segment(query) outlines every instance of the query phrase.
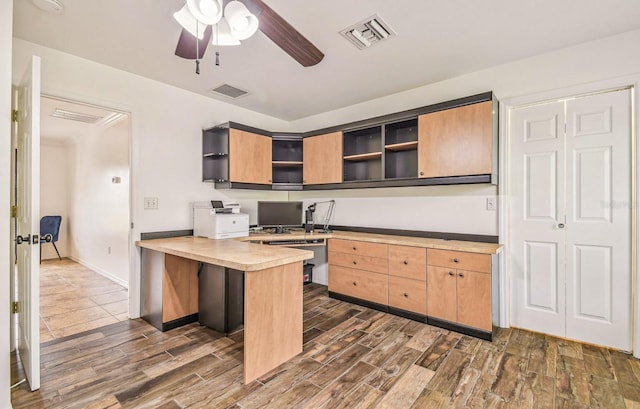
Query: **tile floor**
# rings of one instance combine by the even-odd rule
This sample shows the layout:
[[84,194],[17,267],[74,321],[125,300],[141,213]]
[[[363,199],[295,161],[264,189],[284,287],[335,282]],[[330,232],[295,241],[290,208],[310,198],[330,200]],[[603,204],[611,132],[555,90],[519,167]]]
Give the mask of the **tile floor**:
[[83,266],[69,259],[65,258],[61,260],[56,259],[46,260],[41,263],[40,280],[40,327],[41,343],[111,324],[128,319],[128,292],[126,288]]

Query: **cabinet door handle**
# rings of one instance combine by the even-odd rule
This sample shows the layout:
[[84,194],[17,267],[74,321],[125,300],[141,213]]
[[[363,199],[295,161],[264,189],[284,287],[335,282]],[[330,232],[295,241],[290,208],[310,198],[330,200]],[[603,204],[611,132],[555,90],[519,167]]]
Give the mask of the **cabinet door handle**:
[[353,263],[355,266],[357,263],[357,261],[354,260]]
[[424,174],[423,170],[422,172],[421,170],[419,173],[420,176],[423,176]]
[[303,180],[303,183],[307,183],[307,181],[305,180]]
[[454,276],[454,273],[451,271],[450,271],[447,273],[451,276]]
[[352,248],[355,252],[357,250],[356,246],[353,246]]
[[459,263],[459,259],[458,258],[454,258],[453,260],[455,263]]
[[408,261],[406,260],[404,260],[403,263],[404,265],[408,265]]
[[408,298],[408,295],[409,294],[405,293],[402,295],[406,298]]
[[458,276],[462,278],[464,278],[464,274],[462,273],[458,273]]
[[270,179],[267,181],[270,183],[272,183],[272,180]]
[[355,281],[351,284],[353,284],[353,286],[357,286],[357,283]]

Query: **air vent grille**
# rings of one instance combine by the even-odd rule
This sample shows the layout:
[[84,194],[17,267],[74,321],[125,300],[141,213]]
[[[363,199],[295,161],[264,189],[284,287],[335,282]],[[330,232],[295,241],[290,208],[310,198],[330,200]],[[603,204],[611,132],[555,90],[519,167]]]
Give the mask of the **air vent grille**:
[[366,49],[384,40],[386,40],[397,35],[380,16],[374,15],[341,31],[340,34],[346,38],[359,49]]
[[211,90],[211,91],[218,94],[231,98],[237,98],[248,94],[248,91],[246,91],[228,84],[223,84]]
[[70,111],[58,108],[56,108],[51,115],[53,117],[70,120],[87,123],[93,124],[104,117],[88,114]]

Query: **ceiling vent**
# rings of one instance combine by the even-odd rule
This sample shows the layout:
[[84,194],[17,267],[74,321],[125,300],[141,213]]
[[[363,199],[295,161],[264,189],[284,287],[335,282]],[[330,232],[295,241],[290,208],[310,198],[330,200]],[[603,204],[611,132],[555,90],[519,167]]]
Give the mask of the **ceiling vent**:
[[237,98],[248,94],[248,91],[246,91],[228,84],[223,84],[211,90],[212,92],[231,98]]
[[379,15],[374,15],[339,32],[340,34],[346,38],[359,49],[365,49],[384,40],[386,40],[396,35],[396,34],[384,21]]
[[104,117],[99,116],[82,113],[70,111],[58,108],[56,108],[51,115],[52,117],[81,122],[92,124],[96,123],[96,122]]

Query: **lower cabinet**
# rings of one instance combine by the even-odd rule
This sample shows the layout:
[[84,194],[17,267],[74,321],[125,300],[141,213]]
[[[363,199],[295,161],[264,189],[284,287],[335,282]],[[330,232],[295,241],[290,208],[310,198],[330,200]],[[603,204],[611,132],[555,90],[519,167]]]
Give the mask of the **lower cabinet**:
[[458,251],[434,249],[410,246],[362,242],[354,240],[330,239],[328,255],[329,273],[329,291],[331,296],[371,307],[486,339],[491,339],[493,330],[492,319],[492,290],[493,280],[491,255]]
[[[491,255],[429,249],[427,253],[428,264],[427,269],[427,315],[457,324],[490,332],[492,328],[491,305]],[[466,268],[474,267],[481,271],[474,271],[458,268],[462,266]]]
[[388,304],[388,288],[387,275],[373,272],[333,265],[330,267],[329,282],[329,290],[338,293],[384,305]]

